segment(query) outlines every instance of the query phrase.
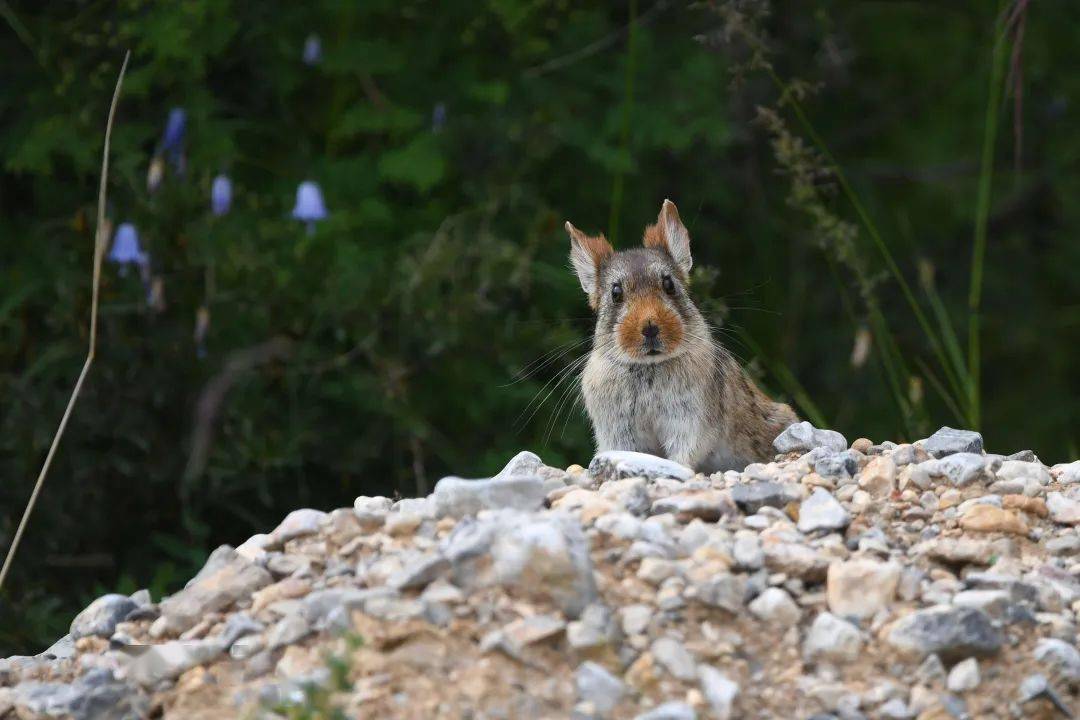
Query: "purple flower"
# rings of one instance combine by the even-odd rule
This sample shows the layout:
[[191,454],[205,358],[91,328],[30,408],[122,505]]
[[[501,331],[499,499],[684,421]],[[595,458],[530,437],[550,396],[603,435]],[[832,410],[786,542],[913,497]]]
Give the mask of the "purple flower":
[[186,126],[186,112],[183,108],[175,107],[170,110],[167,120],[166,125],[160,144],[162,152],[172,155],[175,153],[179,153],[182,149]]
[[137,231],[132,223],[122,223],[117,228],[108,258],[111,262],[122,265],[136,264],[141,265],[148,263],[148,255],[142,251]]
[[325,205],[322,192],[318,184],[312,181],[306,181],[299,184],[297,189],[295,206],[292,211],[292,218],[307,223],[309,233],[314,231],[315,223],[326,218],[328,214]]
[[213,180],[211,192],[211,201],[212,211],[215,216],[221,216],[227,214],[231,206],[232,194],[232,184],[230,179],[226,175],[220,174]]
[[317,34],[312,33],[306,39],[304,45],[302,58],[304,63],[309,66],[315,66],[321,61],[322,53],[321,40]]
[[439,102],[434,107],[432,115],[432,133],[439,133],[445,125],[447,117],[447,109],[445,103]]

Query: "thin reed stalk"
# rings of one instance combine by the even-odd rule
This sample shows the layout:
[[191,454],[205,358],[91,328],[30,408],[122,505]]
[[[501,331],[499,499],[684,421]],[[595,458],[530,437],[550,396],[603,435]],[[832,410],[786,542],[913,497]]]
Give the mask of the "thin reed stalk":
[[130,55],[129,50],[125,55],[114,90],[109,110],[106,126],[98,198],[97,216],[92,267],[92,289],[88,349],[87,355],[30,496],[0,572],[0,590],[2,588],[55,455],[95,356],[96,352],[97,326],[101,267],[107,242],[105,215],[110,142],[114,119],[123,80]]

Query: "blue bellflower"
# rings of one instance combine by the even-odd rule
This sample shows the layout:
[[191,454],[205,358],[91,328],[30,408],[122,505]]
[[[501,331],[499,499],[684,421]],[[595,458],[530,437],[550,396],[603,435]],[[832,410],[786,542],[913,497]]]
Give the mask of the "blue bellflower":
[[133,264],[143,267],[149,264],[149,256],[141,248],[137,231],[134,225],[130,223],[123,223],[117,227],[109,255],[108,260],[119,265],[122,274],[126,273],[127,267]]
[[183,150],[186,127],[186,112],[183,108],[175,107],[170,110],[167,120],[165,129],[160,142],[160,153],[166,156],[178,174],[182,174],[186,165]]
[[226,175],[220,174],[213,180],[211,192],[211,203],[212,211],[215,216],[221,216],[226,214],[230,211],[232,196],[232,184],[230,179]]
[[447,109],[445,103],[439,102],[434,106],[432,114],[432,132],[436,134],[440,132],[445,127],[447,116]]
[[328,214],[326,209],[322,192],[318,184],[312,181],[306,181],[299,184],[297,189],[295,206],[292,211],[292,218],[306,223],[310,234],[314,231],[315,223],[326,218]]
[[304,44],[302,57],[305,65],[314,66],[318,64],[322,58],[322,53],[321,40],[317,34],[312,33],[306,39]]

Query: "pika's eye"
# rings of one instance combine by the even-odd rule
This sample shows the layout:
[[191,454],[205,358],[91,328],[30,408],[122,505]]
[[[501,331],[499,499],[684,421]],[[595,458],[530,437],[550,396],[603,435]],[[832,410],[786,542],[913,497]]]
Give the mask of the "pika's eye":
[[612,286],[611,292],[612,300],[616,303],[621,303],[623,299],[623,288],[621,282],[615,282]]
[[665,293],[669,295],[674,295],[676,290],[674,282],[670,275],[664,274],[662,277],[662,287]]

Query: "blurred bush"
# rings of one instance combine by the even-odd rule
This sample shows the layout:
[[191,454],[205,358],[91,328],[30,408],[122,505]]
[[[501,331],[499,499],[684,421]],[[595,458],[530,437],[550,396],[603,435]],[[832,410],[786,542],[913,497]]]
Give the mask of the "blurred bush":
[[[149,259],[146,273],[106,267],[98,357],[0,603],[0,653],[37,651],[63,632],[73,612],[99,589],[151,587],[155,595],[176,589],[215,544],[240,542],[298,506],[343,507],[357,494],[415,494],[448,472],[477,476],[495,470],[515,449],[532,448],[553,464],[588,461],[592,441],[564,371],[587,347],[588,309],[565,265],[564,219],[629,245],[667,196],[676,201],[692,233],[703,301],[731,346],[779,394],[791,394],[852,437],[896,438],[956,419],[930,391],[917,396],[919,427],[899,416],[876,364],[850,361],[867,334],[855,279],[831,272],[803,217],[785,206],[786,188],[754,108],[777,105],[776,88],[752,72],[733,88],[739,49],[719,35],[721,5],[532,3],[520,0],[274,4],[128,1],[0,4],[6,76],[0,96],[0,546],[6,548],[85,352],[95,191],[104,118],[123,48],[134,51],[114,133],[109,220],[134,223]],[[786,4],[764,19],[778,73],[821,84],[806,109],[863,196],[905,273],[933,265],[945,312],[962,322],[994,9],[975,0],[961,4],[829,2]],[[1014,86],[1023,88],[1022,105],[1003,105],[984,300],[983,423],[991,450],[1033,448],[1048,460],[1075,454],[1080,329],[1077,183],[1077,77],[1063,62],[1079,38],[1078,11],[1062,2],[1031,8]],[[926,348],[887,278],[873,290],[915,372]],[[324,194],[328,217],[308,225],[292,218],[298,184],[316,181]],[[229,212],[211,212],[211,186],[220,173],[232,182]],[[164,130],[172,108],[186,111],[180,150]],[[852,215],[839,196],[829,211]]]

